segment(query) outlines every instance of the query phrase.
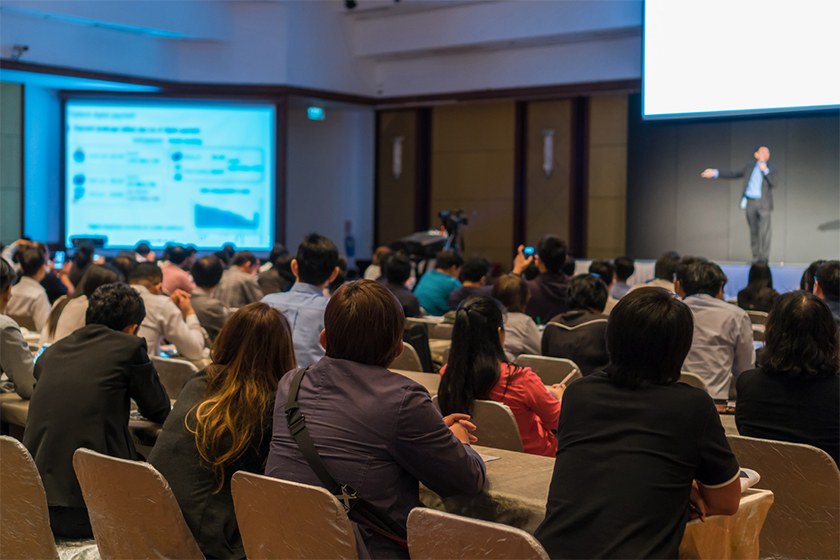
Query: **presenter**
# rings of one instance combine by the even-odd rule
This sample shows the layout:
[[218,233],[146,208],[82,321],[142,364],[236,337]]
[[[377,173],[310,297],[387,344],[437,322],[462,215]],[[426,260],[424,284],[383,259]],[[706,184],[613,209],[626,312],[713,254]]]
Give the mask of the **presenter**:
[[749,227],[753,262],[768,262],[769,258],[771,237],[771,213],[773,209],[773,195],[772,190],[778,183],[778,173],[776,167],[768,163],[770,155],[769,147],[759,146],[754,154],[755,162],[749,162],[742,169],[733,171],[724,171],[716,169],[707,169],[700,175],[704,178],[744,179],[744,191],[741,198],[740,207],[746,210],[746,216]]

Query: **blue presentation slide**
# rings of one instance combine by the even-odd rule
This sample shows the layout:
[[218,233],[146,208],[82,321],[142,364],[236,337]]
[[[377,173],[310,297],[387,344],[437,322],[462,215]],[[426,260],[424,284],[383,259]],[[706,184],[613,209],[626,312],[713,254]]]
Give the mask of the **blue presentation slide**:
[[200,249],[215,249],[229,242],[242,249],[269,250],[274,242],[275,186],[275,109],[273,105],[238,104],[200,101],[100,100],[67,100],[65,111],[65,224],[66,242],[70,246],[72,237],[105,237],[107,248],[132,248],[142,239],[159,248],[168,242],[194,244]]

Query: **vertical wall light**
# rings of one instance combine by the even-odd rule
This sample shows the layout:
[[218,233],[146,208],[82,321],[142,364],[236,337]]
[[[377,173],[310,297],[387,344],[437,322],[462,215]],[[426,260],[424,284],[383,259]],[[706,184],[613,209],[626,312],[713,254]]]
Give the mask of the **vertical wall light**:
[[545,129],[542,131],[543,137],[543,169],[547,178],[550,177],[553,170],[553,158],[554,146],[553,139],[555,131],[552,129]]
[[403,143],[404,139],[403,135],[398,137],[394,137],[392,143],[392,172],[395,179],[399,179],[402,173]]

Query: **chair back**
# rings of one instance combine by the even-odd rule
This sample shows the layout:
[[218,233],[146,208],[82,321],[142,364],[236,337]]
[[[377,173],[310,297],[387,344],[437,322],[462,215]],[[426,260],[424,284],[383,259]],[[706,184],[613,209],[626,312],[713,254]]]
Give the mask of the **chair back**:
[[434,339],[451,340],[452,336],[453,327],[454,325],[450,323],[437,323],[430,326],[430,331],[429,338]]
[[765,342],[765,330],[763,325],[753,324],[753,336],[755,342]]
[[518,365],[531,368],[542,380],[544,384],[551,385],[562,382],[573,371],[577,372],[565,383],[569,383],[582,377],[580,369],[574,361],[567,359],[525,354],[527,355],[521,355],[514,361]]
[[451,559],[478,560],[510,559],[515,560],[548,560],[549,556],[541,545],[534,537],[523,530],[500,524],[468,518],[427,508],[415,508],[409,513],[407,525],[409,553],[412,560],[435,560],[443,558]]
[[434,373],[433,364],[429,344],[428,327],[427,323],[411,321],[406,323],[403,337],[403,341],[412,345],[416,351],[422,365],[422,371],[430,373]]
[[26,558],[44,560],[57,560],[59,556],[50,526],[47,500],[45,491],[35,463],[26,448],[17,440],[8,436],[0,436],[0,495],[3,501],[0,511],[0,559],[19,559]]
[[746,310],[747,313],[753,325],[764,325],[766,322],[769,313],[755,310]]
[[[482,446],[519,452],[525,452],[519,429],[514,416],[509,407],[499,402],[486,400],[474,400],[471,420],[476,426],[476,430],[471,433],[478,438],[477,444]],[[436,406],[440,411],[439,395],[435,395],[432,399]]]
[[181,391],[189,379],[200,370],[191,362],[181,359],[174,359],[154,356],[151,359],[158,373],[161,383],[165,388],[170,399],[177,399]]
[[697,375],[693,373],[687,372],[681,372],[680,377],[678,381],[692,386],[700,388],[707,392],[709,391],[704,381]]
[[324,488],[317,487],[239,471],[232,476],[232,494],[238,524],[247,558],[251,560],[266,560],[300,558],[354,559],[358,557],[354,532],[350,520],[338,500]]
[[733,435],[728,437],[729,443],[740,465],[757,471],[762,476],[757,486],[774,492],[774,503],[768,514],[760,536],[760,554],[762,558],[772,557],[799,558],[840,558],[840,471],[830,455],[820,449],[807,445],[767,440]]
[[89,514],[94,536],[103,560],[154,559],[167,558],[204,560],[204,557],[187,525],[180,508],[167,482],[159,472],[147,463],[109,457],[81,447],[74,453],[73,464]]
[[28,330],[33,333],[37,333],[38,331],[32,317],[28,315],[22,315],[10,314],[9,317],[17,323],[19,327],[24,328]]
[[396,357],[393,362],[389,365],[389,369],[396,369],[408,371],[423,372],[421,361],[416,350],[410,343],[404,342],[404,348],[402,354]]

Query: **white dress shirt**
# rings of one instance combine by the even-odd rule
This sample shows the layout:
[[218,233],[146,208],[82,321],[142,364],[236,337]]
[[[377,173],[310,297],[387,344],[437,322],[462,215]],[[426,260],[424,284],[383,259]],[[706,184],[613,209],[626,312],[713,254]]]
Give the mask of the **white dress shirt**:
[[204,343],[204,335],[196,314],[191,314],[184,319],[182,313],[169,297],[161,295],[152,294],[145,286],[137,285],[131,285],[140,294],[144,302],[146,314],[137,334],[146,339],[149,354],[153,356],[159,356],[161,339],[164,338],[176,346],[180,355],[188,360],[197,361],[203,359]]
[[735,305],[723,301],[706,294],[697,294],[685,298],[685,302],[692,311],[694,318],[694,331],[692,345],[683,367],[684,371],[696,374],[704,381],[713,399],[728,399],[731,381],[744,371],[753,369],[755,362],[755,349],[753,345],[753,332],[750,319],[746,312]]
[[28,317],[32,319],[37,332],[41,331],[46,323],[50,313],[50,304],[46,292],[39,282],[30,277],[24,276],[19,283],[12,287],[11,298],[6,310],[6,314],[12,316]]
[[[41,331],[39,345],[51,344],[60,340],[86,325],[86,313],[88,306],[88,300],[87,295],[72,299],[66,304],[59,317],[54,334],[50,337],[49,330],[49,323],[47,323]],[[58,304],[63,300],[59,299],[54,306]]]

